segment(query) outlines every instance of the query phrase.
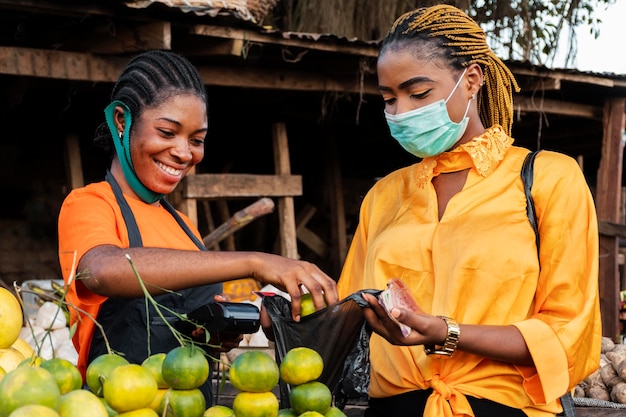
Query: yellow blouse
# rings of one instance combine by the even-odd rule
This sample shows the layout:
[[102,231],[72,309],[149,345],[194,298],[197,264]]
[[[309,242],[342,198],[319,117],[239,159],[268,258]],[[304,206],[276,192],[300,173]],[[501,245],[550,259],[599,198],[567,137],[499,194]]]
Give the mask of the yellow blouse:
[[[452,317],[462,324],[515,325],[523,335],[534,360],[535,367],[515,366],[458,350],[449,360],[425,355],[423,346],[401,347],[392,345],[374,333],[370,342],[371,372],[370,396],[384,397],[418,389],[434,388],[424,412],[430,417],[447,416],[474,416],[464,395],[487,399],[523,410],[528,416],[548,416],[562,411],[557,399],[599,366],[601,331],[598,290],[598,229],[594,203],[584,177],[575,160],[559,153],[543,151],[535,159],[533,195],[539,220],[541,254],[538,260],[534,233],[527,218],[520,169],[528,150],[512,146],[513,140],[496,125],[477,138],[446,153],[393,172],[377,182],[367,194],[362,204],[359,223],[338,284],[341,297],[366,288],[384,289],[389,278],[399,277],[409,286],[417,302],[428,313]],[[431,179],[442,172],[449,172],[471,167],[463,190],[451,198],[442,219],[438,220],[437,198]]]

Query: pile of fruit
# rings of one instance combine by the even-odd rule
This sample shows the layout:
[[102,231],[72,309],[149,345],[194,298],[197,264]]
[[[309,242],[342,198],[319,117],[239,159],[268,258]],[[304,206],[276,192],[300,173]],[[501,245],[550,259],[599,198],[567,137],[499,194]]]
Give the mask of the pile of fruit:
[[[323,370],[323,359],[315,350],[305,347],[297,347],[288,351],[279,367],[273,358],[263,351],[248,351],[241,354],[234,359],[229,368],[229,378],[231,383],[239,392],[234,399],[232,409],[221,405],[210,407],[204,417],[345,417],[344,413],[332,404],[332,394],[329,388],[321,382],[317,381]],[[289,385],[289,408],[279,409],[279,400],[272,391],[278,384],[280,379]]]
[[[131,364],[122,356],[115,353],[103,354],[92,361],[87,368],[84,382],[75,364],[62,357],[43,358],[19,337],[23,319],[23,311],[17,298],[8,290],[0,288],[0,417],[198,417],[345,417],[344,413],[332,405],[332,394],[327,386],[317,380],[323,371],[323,360],[316,351],[303,347],[295,348],[287,353],[279,367],[271,356],[261,351],[247,351],[236,357],[230,366],[228,375],[232,385],[240,391],[235,397],[232,408],[220,405],[208,407],[200,387],[207,381],[209,374],[209,362],[203,349],[193,345],[180,346],[167,353],[153,354],[141,364]],[[290,386],[289,409],[279,409],[279,401],[272,391],[281,379]]]
[[614,343],[610,338],[602,337],[601,359],[599,368],[575,387],[573,397],[584,397],[599,400],[610,401],[615,403],[626,404],[626,344]]

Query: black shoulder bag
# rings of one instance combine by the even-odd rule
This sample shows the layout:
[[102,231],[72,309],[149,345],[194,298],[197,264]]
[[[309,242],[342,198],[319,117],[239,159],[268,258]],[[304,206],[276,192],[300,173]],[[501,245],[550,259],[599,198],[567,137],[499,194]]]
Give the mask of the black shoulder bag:
[[[530,152],[526,157],[523,163],[521,171],[521,177],[523,182],[526,199],[526,209],[529,221],[535,233],[537,252],[539,257],[540,239],[538,228],[538,222],[533,198],[531,194],[532,184],[533,186],[534,164],[534,160],[536,156],[540,151]],[[571,393],[569,392],[561,397],[561,402],[563,409],[563,413],[559,414],[568,417],[576,417],[575,407]]]

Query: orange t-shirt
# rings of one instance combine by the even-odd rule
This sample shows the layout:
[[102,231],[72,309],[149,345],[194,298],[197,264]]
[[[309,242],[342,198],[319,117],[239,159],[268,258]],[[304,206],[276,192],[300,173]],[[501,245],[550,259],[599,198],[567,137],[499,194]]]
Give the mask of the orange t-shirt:
[[[74,273],[78,277],[70,282],[66,300],[70,306],[70,325],[76,324],[76,331],[73,337],[73,342],[79,354],[78,367],[84,375],[86,369],[91,341],[95,328],[95,320],[102,304],[107,298],[91,292],[80,282],[80,271],[73,270],[87,251],[99,245],[112,245],[124,248],[129,247],[128,233],[121,211],[110,186],[107,182],[99,182],[72,191],[66,198],[61,208],[58,221],[59,251],[60,266],[66,283]],[[166,248],[190,250],[199,250],[170,213],[163,206],[156,207],[129,196],[125,197],[134,215],[145,247]],[[189,218],[183,214],[179,213],[197,237],[202,238]]]

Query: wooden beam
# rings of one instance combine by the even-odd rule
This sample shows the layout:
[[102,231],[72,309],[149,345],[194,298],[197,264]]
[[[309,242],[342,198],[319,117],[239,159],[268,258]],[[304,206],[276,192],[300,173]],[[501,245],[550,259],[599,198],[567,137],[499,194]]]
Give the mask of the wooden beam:
[[599,221],[599,232],[601,235],[626,239],[626,225],[622,224],[605,221]]
[[323,36],[310,34],[306,35],[288,32],[282,33],[277,30],[269,32],[260,32],[257,30],[248,30],[231,27],[227,27],[208,25],[194,25],[189,29],[190,34],[195,35],[220,38],[237,39],[247,42],[252,42],[302,48],[309,50],[315,50],[333,52],[374,58],[378,56],[379,47],[377,43],[353,42],[347,45],[338,44],[334,42],[320,42],[319,38]]
[[[279,234],[281,253],[284,256],[295,259],[299,258],[297,247],[297,236],[295,220],[295,211],[293,197],[281,197],[278,201],[278,206],[279,224],[280,230]],[[289,176],[291,172],[287,134],[285,122],[277,122],[272,125],[273,146],[274,154],[275,171],[278,176]]]
[[157,21],[153,22],[130,25],[122,23],[115,25],[113,33],[109,26],[101,28],[96,28],[93,35],[88,36],[86,39],[80,39],[73,43],[72,48],[76,45],[84,45],[84,49],[88,50],[94,54],[120,54],[134,52],[138,53],[147,50],[155,49],[170,50],[172,41],[171,26],[171,22],[161,22]]
[[[607,99],[605,106],[602,153],[597,179],[596,190],[596,196],[597,216],[599,221],[618,223],[620,214],[619,203],[621,192],[621,185],[624,145],[623,138],[625,118],[625,98]],[[619,336],[619,296],[620,286],[618,261],[619,245],[619,238],[612,236],[600,235],[599,242],[600,246],[599,289],[601,306],[603,335],[617,341]]]
[[97,57],[91,54],[64,51],[11,47],[0,47],[0,74],[4,74],[47,78],[76,80],[98,82],[115,82],[128,59],[108,57],[110,58]]
[[601,120],[603,116],[603,109],[595,106],[557,100],[545,99],[538,97],[514,95],[514,106],[516,111],[539,112],[586,118]]
[[70,134],[66,136],[66,163],[68,174],[68,182],[70,185],[71,189],[79,188],[84,186],[84,181],[82,165],[82,160],[80,150],[79,137],[75,134]]
[[[84,53],[13,47],[0,47],[0,74],[27,76],[97,82],[115,82],[129,58],[107,57]],[[378,89],[373,81],[360,85],[355,76],[333,76],[306,72],[251,68],[238,68],[235,72],[231,67],[209,66],[197,66],[205,85],[244,88],[253,88],[300,91],[330,91],[379,95]]]
[[302,195],[302,181],[301,176],[295,175],[263,175],[241,174],[196,174],[185,177],[183,181],[183,197],[189,199],[214,199],[228,197],[232,198],[243,197],[276,196],[274,197],[295,196]]

